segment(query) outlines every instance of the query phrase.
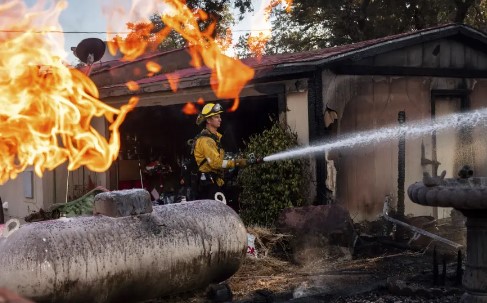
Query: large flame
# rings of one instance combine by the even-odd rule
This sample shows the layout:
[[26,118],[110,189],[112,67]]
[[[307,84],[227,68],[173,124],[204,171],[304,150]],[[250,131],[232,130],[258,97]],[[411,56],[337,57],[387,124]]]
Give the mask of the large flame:
[[214,24],[208,27],[205,32],[200,32],[198,24],[198,20],[207,18],[206,14],[200,10],[193,12],[179,0],[164,0],[168,7],[167,13],[162,15],[163,22],[175,30],[188,41],[191,48],[192,61],[195,67],[200,67],[200,62],[203,62],[207,67],[211,69],[211,85],[214,92],[217,97],[223,99],[236,99],[247,82],[253,78],[254,74],[254,70],[236,59],[226,56],[222,51],[217,41],[213,38]]
[[[124,54],[124,60],[131,60],[160,42],[173,30],[177,31],[187,42],[192,59],[190,64],[199,69],[204,65],[211,70],[210,82],[215,95],[220,99],[235,99],[233,110],[238,102],[239,94],[246,84],[254,75],[254,70],[244,64],[239,60],[225,55],[224,50],[231,43],[214,37],[215,24],[211,24],[204,32],[200,30],[198,22],[207,20],[207,14],[201,10],[190,10],[183,0],[139,1],[133,2],[130,13],[126,13],[124,9],[120,7],[111,14],[111,20],[118,20],[124,13],[130,16],[131,20],[135,20],[139,16],[147,15],[151,12],[162,10],[161,17],[166,27],[156,34],[151,33],[154,26],[148,21],[132,22],[128,24],[132,32],[125,37],[115,36],[109,46],[112,53],[118,50]],[[172,90],[176,93],[178,81],[177,74],[173,73],[166,75]],[[185,113],[195,112],[192,110],[184,110]],[[112,30],[116,32],[116,26],[112,25]],[[231,33],[227,31],[227,38]]]
[[[133,97],[128,104],[116,109],[106,105],[98,99],[98,92],[92,81],[78,70],[66,67],[60,60],[64,56],[62,39],[51,37],[46,33],[62,30],[57,22],[60,13],[67,5],[66,1],[58,1],[52,6],[47,6],[43,0],[32,7],[28,7],[20,1],[12,0],[0,5],[0,50],[0,184],[15,177],[29,166],[33,166],[37,175],[41,176],[46,169],[52,170],[62,163],[68,161],[68,170],[74,170],[83,165],[93,171],[99,172],[107,170],[118,155],[120,143],[118,129],[128,112],[136,105],[137,99]],[[111,136],[109,142],[90,125],[93,117],[105,117],[110,123]]]
[[[59,14],[67,5],[67,0],[57,0],[55,5],[45,7],[54,1],[38,1],[36,5],[28,7],[20,0],[10,0],[0,6],[0,60],[1,105],[0,110],[0,185],[10,178],[14,178],[28,166],[33,166],[40,177],[46,169],[53,169],[62,163],[68,161],[68,170],[74,170],[84,165],[90,170],[98,172],[107,170],[119,152],[120,142],[118,129],[128,112],[136,106],[138,98],[134,96],[127,104],[118,109],[113,108],[100,101],[96,87],[84,74],[63,64],[60,58],[64,58],[63,41],[59,36],[53,37],[47,33],[62,30],[58,23]],[[187,40],[192,58],[191,64],[198,69],[204,65],[210,69],[211,75],[210,82],[216,96],[221,99],[235,99],[231,110],[237,110],[240,91],[254,75],[254,70],[236,59],[224,55],[221,45],[229,45],[214,37],[215,24],[210,25],[204,32],[199,29],[199,22],[208,18],[202,10],[190,10],[183,0],[164,0],[154,1],[133,0],[129,15],[131,19],[127,20],[124,8],[110,7],[112,19],[129,26],[131,33],[125,37],[115,37],[109,47],[112,52],[119,50],[124,54],[124,60],[134,60],[148,49],[157,45],[174,29]],[[94,117],[104,117],[110,124],[111,135],[108,141],[90,125]],[[157,11],[163,11],[161,17],[166,27],[156,35],[147,19],[141,21],[141,16],[148,16]],[[171,73],[167,77],[173,92],[177,91],[178,78],[177,73]],[[149,62],[146,67],[149,76],[161,71],[161,67],[154,63]],[[274,1],[268,1],[265,12],[284,1],[289,4],[291,0]],[[136,82],[130,81],[125,84],[133,92],[140,88]],[[116,26],[109,21],[110,29],[116,31]],[[195,111],[187,106],[187,113]],[[152,37],[147,40],[140,37]],[[200,98],[199,103],[205,102]]]

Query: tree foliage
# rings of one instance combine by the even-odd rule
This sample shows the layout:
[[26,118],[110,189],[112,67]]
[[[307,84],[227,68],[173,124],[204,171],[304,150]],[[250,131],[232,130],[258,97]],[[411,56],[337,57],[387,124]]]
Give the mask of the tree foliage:
[[[411,31],[418,30],[446,23],[464,23],[483,30],[487,29],[487,0],[408,0],[404,1],[394,0],[294,0],[292,10],[289,14],[282,10],[276,11],[273,17],[273,33],[272,38],[266,48],[266,54],[303,51],[346,44]],[[238,45],[239,49],[238,54],[246,56],[248,52],[242,39]]]
[[[309,164],[307,160],[301,159],[276,161],[248,167],[240,171],[237,179],[242,189],[239,199],[241,209],[240,214],[245,223],[266,226],[273,225],[279,214],[285,208],[295,206],[300,206],[306,203],[309,183]],[[277,120],[271,127],[260,134],[253,135],[246,145],[245,153],[253,153],[258,157],[269,155],[282,151],[297,147],[297,134],[292,132],[289,127],[281,125]]]
[[[227,29],[235,23],[235,18],[232,13],[232,8],[240,12],[236,19],[242,19],[245,13],[253,11],[252,0],[186,0],[186,6],[192,11],[200,10],[206,13],[208,17],[206,20],[199,20],[198,23],[201,31],[205,31],[211,26],[215,25],[213,36],[223,40],[227,38]],[[167,29],[161,17],[160,13],[155,13],[149,17],[150,23],[139,23],[135,24],[131,23],[127,24],[130,31],[130,40],[143,40],[149,43],[152,48],[157,48],[161,50],[169,50],[179,48],[186,46],[186,42],[182,36],[174,30],[164,33]],[[162,32],[164,37],[162,41],[158,37]]]

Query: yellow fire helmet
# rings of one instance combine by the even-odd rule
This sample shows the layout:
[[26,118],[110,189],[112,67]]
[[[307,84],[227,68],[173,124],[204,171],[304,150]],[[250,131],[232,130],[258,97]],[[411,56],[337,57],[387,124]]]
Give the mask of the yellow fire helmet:
[[197,125],[201,125],[206,119],[212,116],[219,114],[223,112],[223,110],[220,104],[216,103],[207,103],[203,108],[201,112],[197,117],[196,122]]

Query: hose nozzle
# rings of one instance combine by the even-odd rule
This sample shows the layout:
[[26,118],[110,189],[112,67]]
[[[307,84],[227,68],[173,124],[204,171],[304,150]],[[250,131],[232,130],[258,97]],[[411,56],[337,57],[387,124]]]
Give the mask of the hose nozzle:
[[256,164],[260,164],[264,162],[263,159],[264,158],[260,158],[254,157],[256,156],[252,153],[248,155],[248,158],[247,163],[251,165]]

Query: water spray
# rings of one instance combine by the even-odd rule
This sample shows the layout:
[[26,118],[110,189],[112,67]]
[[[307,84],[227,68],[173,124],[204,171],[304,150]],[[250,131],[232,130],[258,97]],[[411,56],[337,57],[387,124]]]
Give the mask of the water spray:
[[438,118],[434,121],[423,122],[419,121],[413,122],[408,125],[393,126],[381,128],[376,130],[355,133],[329,142],[290,150],[278,153],[264,157],[261,161],[266,162],[298,158],[340,148],[348,148],[372,144],[399,138],[405,131],[407,138],[414,138],[430,132],[461,126],[476,126],[480,124],[487,126],[487,108],[480,110],[448,115]]

